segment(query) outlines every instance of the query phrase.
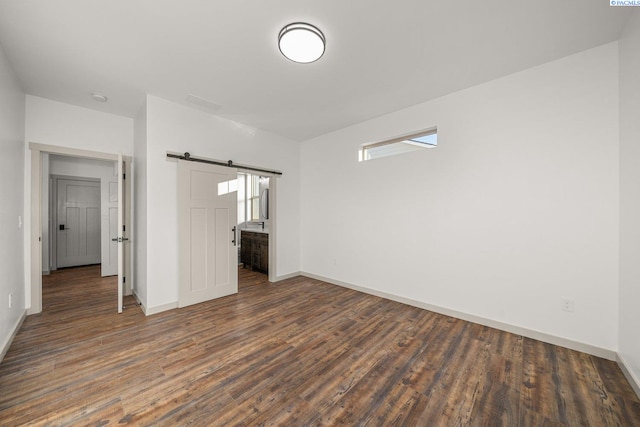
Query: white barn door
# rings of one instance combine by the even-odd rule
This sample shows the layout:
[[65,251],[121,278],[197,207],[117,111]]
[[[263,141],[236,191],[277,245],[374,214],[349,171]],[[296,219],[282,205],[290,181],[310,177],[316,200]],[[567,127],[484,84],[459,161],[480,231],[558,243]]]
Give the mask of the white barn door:
[[178,191],[179,285],[178,306],[182,307],[237,293],[238,289],[236,232],[237,224],[237,169],[188,161],[178,160]]

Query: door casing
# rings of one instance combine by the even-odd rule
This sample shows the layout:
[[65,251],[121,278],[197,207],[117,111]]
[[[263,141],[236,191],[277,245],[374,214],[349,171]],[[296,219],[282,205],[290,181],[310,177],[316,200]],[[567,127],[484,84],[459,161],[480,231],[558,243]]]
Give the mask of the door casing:
[[[118,162],[118,155],[114,154],[30,142],[29,147],[31,154],[31,195],[30,199],[31,209],[29,246],[30,258],[29,275],[30,273],[31,305],[26,314],[35,314],[42,312],[42,243],[41,239],[42,233],[42,208],[41,203],[42,167],[41,154],[44,153]],[[126,181],[127,188],[125,206],[130,206],[125,211],[128,235],[133,235],[132,213],[131,209],[132,205],[131,200],[132,189],[131,178],[131,157],[123,156],[127,164],[127,171],[130,177]],[[132,239],[125,246],[125,256],[126,260],[124,276],[128,278],[125,284],[124,294],[131,294],[133,287]]]

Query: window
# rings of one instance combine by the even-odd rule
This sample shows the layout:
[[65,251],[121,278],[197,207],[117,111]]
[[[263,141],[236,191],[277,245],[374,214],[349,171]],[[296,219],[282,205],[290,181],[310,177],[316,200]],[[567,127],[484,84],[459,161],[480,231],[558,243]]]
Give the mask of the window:
[[252,221],[257,221],[260,219],[259,214],[259,181],[260,177],[257,175],[248,175],[249,177],[247,190],[248,212],[248,218]]
[[432,129],[385,141],[370,144],[366,144],[362,146],[359,152],[359,161],[366,161],[382,157],[390,156],[414,151],[424,149],[436,148],[437,144],[437,127]]
[[268,188],[269,178],[267,177],[245,173],[238,173],[238,223],[241,224],[245,222],[261,221],[266,219],[267,215],[260,211],[261,203],[261,194],[265,188]]

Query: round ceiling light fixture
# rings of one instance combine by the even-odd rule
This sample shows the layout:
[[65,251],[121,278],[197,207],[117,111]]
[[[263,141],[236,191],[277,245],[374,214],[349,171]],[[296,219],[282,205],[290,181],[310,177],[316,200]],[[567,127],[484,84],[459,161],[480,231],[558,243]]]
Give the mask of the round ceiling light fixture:
[[107,102],[108,98],[104,95],[100,93],[91,93],[91,97],[96,101],[101,102]]
[[300,63],[310,63],[319,59],[324,54],[326,41],[324,35],[319,29],[312,25],[305,23],[291,23],[282,28],[278,36],[279,49],[284,56],[292,61]]

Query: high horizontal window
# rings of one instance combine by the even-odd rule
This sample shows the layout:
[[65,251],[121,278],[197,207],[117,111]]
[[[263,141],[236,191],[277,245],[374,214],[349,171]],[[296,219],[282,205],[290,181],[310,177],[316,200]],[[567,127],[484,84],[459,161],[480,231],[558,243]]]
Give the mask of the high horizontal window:
[[435,148],[437,145],[437,127],[429,130],[410,135],[376,143],[366,144],[362,146],[359,152],[359,161],[366,161],[378,158],[416,151],[416,150]]

